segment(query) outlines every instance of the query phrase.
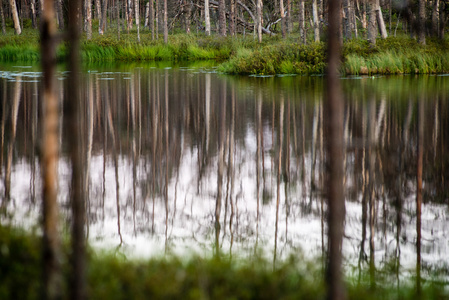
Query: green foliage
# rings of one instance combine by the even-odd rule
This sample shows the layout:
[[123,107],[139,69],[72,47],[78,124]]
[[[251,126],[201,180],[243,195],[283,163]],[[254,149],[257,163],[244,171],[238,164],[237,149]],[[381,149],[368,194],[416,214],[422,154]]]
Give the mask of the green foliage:
[[[278,263],[274,269],[271,261],[257,256],[246,258],[235,257],[231,259],[225,256],[208,258],[193,257],[186,259],[172,256],[158,257],[147,260],[138,259],[129,260],[119,253],[89,252],[89,260],[87,272],[87,291],[89,299],[325,299],[325,290],[321,261],[305,260],[298,254]],[[34,234],[28,234],[23,231],[9,227],[0,226],[0,299],[38,299],[41,286],[40,238]],[[395,268],[388,266],[383,270],[376,271],[376,286],[370,287],[368,270],[361,270],[361,276],[353,275],[346,277],[346,286],[349,299],[417,299],[412,279],[402,279],[400,289],[392,279]],[[448,299],[448,292],[436,278],[431,281],[423,281],[423,290],[421,299]],[[64,272],[65,282],[69,282],[69,271]],[[63,260],[63,269],[68,271],[67,260]],[[66,244],[63,249],[66,257],[69,251]],[[448,274],[440,269],[436,274]],[[68,297],[68,290],[63,293]]]

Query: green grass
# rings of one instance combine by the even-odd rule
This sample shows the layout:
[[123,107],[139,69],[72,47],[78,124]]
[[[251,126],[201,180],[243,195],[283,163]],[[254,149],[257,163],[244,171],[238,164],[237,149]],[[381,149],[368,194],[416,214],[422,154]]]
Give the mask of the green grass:
[[[158,40],[153,40],[148,30],[142,29],[141,42],[137,43],[135,29],[129,33],[122,32],[119,41],[113,28],[102,36],[95,32],[91,40],[86,40],[84,35],[81,44],[81,55],[84,63],[113,62],[172,61],[170,62],[213,60],[218,63],[218,71],[227,74],[256,74],[263,75],[286,74],[323,74],[326,66],[326,52],[325,43],[311,43],[307,45],[298,45],[298,36],[292,35],[283,40],[280,36],[264,37],[263,43],[259,44],[252,35],[231,37],[207,36],[200,34],[171,34],[167,45],[163,42],[161,34]],[[378,39],[376,46],[371,45],[364,39],[355,39],[345,42],[343,46],[341,73],[349,75],[396,74],[428,74],[449,72],[449,40],[427,39],[427,45],[422,46],[415,40],[405,36]],[[35,62],[39,60],[39,35],[36,30],[25,28],[22,35],[16,36],[10,29],[6,35],[0,35],[0,61],[9,62]],[[58,61],[62,61],[67,53],[68,46],[63,42],[57,49]]]
[[[257,256],[243,259],[236,256],[231,259],[227,256],[206,258],[195,256],[186,259],[174,256],[157,257],[150,259],[128,259],[122,254],[115,252],[95,252],[90,250],[88,255],[87,282],[88,299],[325,299],[325,293],[321,260],[305,260],[298,254],[278,263],[274,269],[271,261]],[[35,234],[30,234],[15,228],[0,226],[0,299],[39,299],[41,286],[40,238]],[[369,276],[366,270],[362,270],[362,276],[353,275],[346,277],[345,283],[349,299],[446,299],[449,295],[444,283],[439,283],[438,279],[424,280],[422,297],[417,297],[412,279],[402,279],[399,289],[388,267],[384,270],[377,270],[375,287],[369,287]],[[63,259],[64,279],[64,298],[69,298],[68,279],[69,275],[67,259]],[[68,249],[65,245],[65,256]]]

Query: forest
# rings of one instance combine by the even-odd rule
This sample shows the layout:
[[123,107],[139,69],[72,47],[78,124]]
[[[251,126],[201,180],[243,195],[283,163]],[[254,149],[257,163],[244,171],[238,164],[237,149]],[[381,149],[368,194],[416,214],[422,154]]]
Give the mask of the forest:
[[[448,114],[446,77],[449,67],[448,43],[444,33],[448,15],[446,1],[282,0],[278,1],[218,0],[195,1],[43,0],[0,0],[2,35],[0,39],[1,135],[0,298],[9,299],[230,299],[383,299],[444,299],[447,295],[447,264],[442,263],[446,247],[447,173],[449,161],[446,155]],[[164,250],[159,255],[141,259],[129,256],[130,241],[141,238]],[[314,258],[301,253],[303,229],[314,234]],[[201,247],[199,252],[186,258],[172,250],[186,242]],[[17,221],[22,213],[25,220],[34,213],[37,224],[22,228]],[[114,241],[100,251],[93,244],[105,240],[112,229]],[[215,60],[212,66],[194,68],[189,64],[196,60]],[[376,75],[401,74],[405,79],[398,82]],[[223,74],[257,74],[253,77],[234,77]]]

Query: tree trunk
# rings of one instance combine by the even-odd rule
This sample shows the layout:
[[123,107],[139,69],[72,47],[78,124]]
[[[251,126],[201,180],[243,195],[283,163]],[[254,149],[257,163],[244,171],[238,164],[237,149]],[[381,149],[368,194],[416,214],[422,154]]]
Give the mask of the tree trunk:
[[3,8],[3,0],[0,0],[0,14],[2,25],[2,33],[5,34],[6,34],[6,29],[4,13]]
[[[85,161],[83,158],[83,146],[81,130],[82,125],[80,123],[81,115],[82,99],[79,92],[80,87],[79,72],[80,55],[79,52],[79,30],[81,6],[81,0],[71,0],[69,3],[69,12],[68,33],[69,51],[68,60],[69,74],[68,97],[65,106],[67,113],[67,119],[71,134],[70,142],[72,174],[71,191],[72,221],[72,228],[71,232],[72,242],[72,246],[70,259],[71,265],[71,274],[70,291],[71,299],[86,299],[86,282],[85,275],[86,271],[85,252],[85,202],[86,195],[84,187],[84,175]],[[103,13],[103,22],[106,23],[106,14]],[[105,2],[104,11],[106,10],[107,4]]]
[[56,43],[55,39],[56,31],[54,4],[53,0],[44,0],[41,33],[41,61],[43,73],[43,96],[44,106],[43,145],[41,165],[43,182],[43,259],[44,266],[43,275],[43,299],[60,299],[62,296],[62,278],[60,260],[60,242],[58,230],[57,177],[58,179],[57,169],[59,148],[58,139],[58,119],[59,105],[55,88],[56,50]]
[[64,19],[62,5],[62,0],[56,0],[57,15],[58,25],[60,30],[64,29]]
[[[37,29],[37,18],[36,20],[37,15],[36,8],[36,4],[35,0],[30,0],[30,7],[31,13],[32,27],[35,29]],[[2,1],[0,1],[0,13],[2,16],[3,18],[3,8]]]
[[129,34],[129,30],[131,30],[133,26],[133,9],[132,0],[127,0],[128,13],[127,16],[127,30]]
[[164,12],[163,19],[164,25],[163,23],[164,29],[163,27],[164,33],[164,43],[167,44],[168,42],[168,22],[167,1],[169,0],[164,0]]
[[149,27],[149,18],[150,10],[149,8],[150,2],[147,2],[145,6],[145,15],[144,28]]
[[92,4],[91,0],[85,0],[86,12],[86,17],[85,21],[86,25],[86,32],[87,40],[90,40],[92,37]]
[[96,9],[95,10],[96,16],[98,19],[99,20],[99,24],[101,24],[101,17],[102,15],[101,10],[102,12],[101,8],[101,4],[100,0],[95,0],[95,5]]
[[210,15],[209,4],[209,0],[204,0],[205,18],[205,31],[206,35],[210,35],[211,31],[210,24]]
[[226,36],[226,13],[225,0],[219,0],[218,8],[219,18],[219,34],[222,36]]
[[418,15],[419,15],[418,24],[418,42],[423,45],[427,44],[426,43],[425,29],[426,25],[426,1],[424,0],[419,0],[418,2],[419,6],[419,10]]
[[20,35],[22,31],[20,25],[20,23],[17,8],[15,0],[9,0],[10,5],[11,7],[11,11],[13,19],[14,27],[16,35]]
[[263,10],[262,8],[263,4],[262,0],[257,0],[256,13],[258,14],[256,15],[257,21],[257,30],[258,40],[260,44],[262,41],[262,14]]
[[135,10],[135,18],[137,30],[137,40],[139,44],[140,42],[140,17],[139,4],[139,0],[134,0]]
[[313,24],[314,34],[314,38],[315,42],[319,42],[320,40],[319,20],[318,17],[318,5],[317,0],[313,0],[312,5]]
[[306,44],[306,37],[305,18],[305,5],[304,0],[299,0],[299,7],[298,11],[299,15],[299,23],[300,37],[300,41],[302,44]]
[[436,37],[437,35],[438,37],[439,27],[439,8],[440,0],[435,0],[433,1],[432,20],[432,35]]
[[[230,15],[229,13],[230,22],[229,27],[230,35],[233,36],[236,34],[236,10],[235,12],[236,6],[236,0],[231,0],[230,3]],[[256,11],[257,9],[257,3],[256,5]]]
[[345,39],[350,40],[348,39],[352,39],[352,35],[351,18],[350,20],[352,12],[351,11],[351,0],[343,0],[344,16],[343,30]]
[[117,25],[117,39],[120,40],[120,34],[121,30],[120,25],[120,1],[118,0],[116,0],[116,9]]
[[376,17],[379,30],[380,33],[382,38],[384,39],[388,37],[388,36],[385,24],[383,17],[382,11],[379,2],[379,0],[376,0]]
[[291,0],[287,0],[287,21],[286,19],[287,27],[287,33],[291,33],[293,28],[292,9],[292,2]]
[[149,27],[151,32],[152,38],[153,41],[155,38],[155,31],[154,16],[155,18],[154,11],[154,4],[152,0],[149,1],[150,15],[149,19],[150,25]]
[[367,40],[373,45],[377,44],[376,43],[377,33],[378,33],[377,28],[376,9],[375,2],[372,0],[371,1],[367,6],[368,12],[368,19],[369,17],[368,25]]
[[185,29],[187,34],[189,34],[191,30],[190,17],[191,19],[191,7],[189,1],[190,0],[184,0],[185,25]]
[[279,2],[280,8],[281,25],[282,37],[285,38],[286,36],[286,22],[285,17],[284,4],[283,0],[280,0],[280,4]]
[[328,207],[328,261],[326,281],[327,285],[327,299],[346,299],[345,292],[343,287],[341,266],[342,260],[342,246],[344,231],[345,208],[343,179],[344,175],[343,165],[344,151],[343,120],[343,100],[341,94],[341,88],[338,74],[341,49],[340,31],[341,9],[341,0],[333,0],[329,2],[329,11],[328,15],[329,23],[328,46],[327,50],[328,58],[328,62],[326,92],[326,128],[328,136],[327,151],[327,185]]
[[102,35],[103,35],[106,29],[107,17],[108,0],[103,0],[103,3],[101,17],[99,29],[99,34]]
[[155,26],[156,40],[158,39],[159,35],[159,0],[155,0]]

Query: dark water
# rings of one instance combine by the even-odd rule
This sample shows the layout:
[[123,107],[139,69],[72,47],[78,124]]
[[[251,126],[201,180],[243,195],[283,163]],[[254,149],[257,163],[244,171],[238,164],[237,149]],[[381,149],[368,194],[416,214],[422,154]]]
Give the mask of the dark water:
[[[269,77],[235,77],[216,74],[212,68],[118,66],[85,68],[79,90],[83,99],[83,115],[79,129],[82,133],[88,180],[85,185],[89,195],[87,229],[89,241],[96,247],[114,249],[120,246],[127,255],[150,256],[165,253],[184,254],[188,253],[211,254],[217,244],[224,254],[252,255],[258,248],[275,260],[300,251],[309,257],[321,256],[326,248],[325,197],[325,134],[323,130],[323,78],[299,76]],[[396,271],[413,270],[416,259],[416,188],[418,111],[422,111],[424,131],[422,232],[421,251],[423,269],[446,267],[449,257],[448,187],[449,156],[446,152],[449,144],[449,76],[410,76],[394,77],[354,77],[342,79],[345,95],[345,157],[346,213],[344,249],[346,267],[368,266],[371,260],[379,267],[393,264]],[[7,212],[0,221],[27,227],[37,226],[40,214],[41,186],[39,163],[42,107],[40,92],[40,75],[34,67],[0,67],[1,131],[1,201]],[[59,165],[59,201],[64,223],[70,218],[69,192],[70,168],[67,145],[70,135],[66,128],[63,100],[61,99],[60,132],[61,155]],[[58,94],[63,99],[68,83],[64,72],[58,72]]]

